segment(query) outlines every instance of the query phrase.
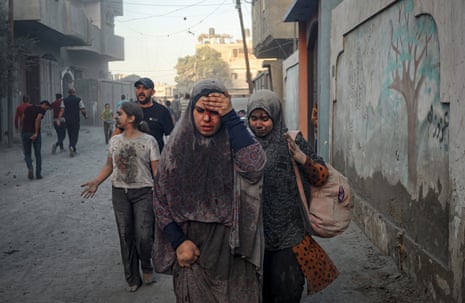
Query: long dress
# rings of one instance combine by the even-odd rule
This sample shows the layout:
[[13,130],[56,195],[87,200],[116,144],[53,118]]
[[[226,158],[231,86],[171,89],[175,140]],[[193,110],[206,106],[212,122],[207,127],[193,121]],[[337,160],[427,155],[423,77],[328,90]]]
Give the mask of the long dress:
[[[192,116],[193,98],[175,128],[163,152],[155,179],[154,202],[154,211],[156,218],[154,253],[154,271],[173,274],[174,286],[177,302],[238,302],[245,303],[260,302],[261,294],[261,268],[263,260],[264,243],[261,204],[261,185],[266,156],[261,146],[257,141],[234,152],[229,134],[228,121],[222,121],[222,126],[216,134],[207,138],[196,131]],[[191,266],[181,268],[176,261],[175,251],[164,231],[165,227],[174,222],[179,225],[187,239],[195,243],[200,250],[200,256],[197,262]],[[244,126],[236,114],[232,113],[228,117]]]

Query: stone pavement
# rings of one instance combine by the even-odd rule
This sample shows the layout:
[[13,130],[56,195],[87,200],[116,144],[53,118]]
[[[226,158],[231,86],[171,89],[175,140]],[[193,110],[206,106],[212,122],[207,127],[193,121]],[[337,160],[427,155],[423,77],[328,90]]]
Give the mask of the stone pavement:
[[[55,138],[54,133],[43,134],[43,180],[28,180],[20,143],[11,148],[0,146],[0,246],[0,302],[44,303],[65,302],[106,302],[110,303],[129,302],[137,303],[148,302],[170,303],[175,301],[172,289],[171,277],[166,275],[156,275],[157,282],[149,286],[143,286],[135,293],[127,293],[120,258],[119,245],[111,202],[110,179],[102,184],[94,199],[85,200],[80,197],[81,184],[95,177],[105,161],[107,147],[104,143],[103,127],[82,126],[76,156],[71,159],[67,153],[51,154],[51,146]],[[341,272],[340,277],[329,287],[317,294],[303,298],[302,302],[332,303],[337,302],[351,303],[408,302],[430,302],[414,285],[410,279],[398,271],[392,259],[383,255],[370,242],[353,222],[349,229],[342,235],[332,239],[316,239],[327,251]]]

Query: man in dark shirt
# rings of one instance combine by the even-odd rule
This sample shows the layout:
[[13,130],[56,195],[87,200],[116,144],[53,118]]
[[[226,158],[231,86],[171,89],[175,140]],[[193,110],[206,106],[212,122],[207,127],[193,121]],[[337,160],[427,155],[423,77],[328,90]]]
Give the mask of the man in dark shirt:
[[23,96],[22,101],[24,102],[16,108],[14,123],[17,132],[20,131],[21,131],[23,122],[22,123],[23,119],[24,112],[27,107],[31,105],[30,102],[30,98],[27,96]]
[[68,89],[69,96],[64,99],[61,104],[61,108],[59,116],[56,121],[57,125],[61,125],[61,118],[64,117],[66,122],[66,127],[68,132],[69,144],[69,152],[71,157],[75,156],[76,150],[76,146],[78,139],[80,127],[80,114],[82,114],[86,120],[87,116],[85,106],[81,98],[77,97],[75,94],[75,89],[73,88]]
[[148,124],[150,129],[150,133],[157,141],[161,153],[164,145],[163,137],[169,135],[174,127],[172,118],[167,108],[157,102],[153,102],[152,97],[155,93],[154,84],[152,80],[148,78],[142,78],[135,82],[136,94],[137,102],[142,109],[144,114],[144,119]]
[[44,100],[40,102],[40,106],[32,105],[26,108],[24,112],[23,121],[23,125],[21,133],[22,136],[23,148],[25,159],[24,157],[28,170],[28,179],[34,179],[33,171],[32,156],[32,146],[34,147],[34,151],[36,163],[36,179],[42,179],[41,170],[42,165],[41,156],[41,131],[40,133],[41,122],[47,110],[49,110],[51,106],[48,100]]

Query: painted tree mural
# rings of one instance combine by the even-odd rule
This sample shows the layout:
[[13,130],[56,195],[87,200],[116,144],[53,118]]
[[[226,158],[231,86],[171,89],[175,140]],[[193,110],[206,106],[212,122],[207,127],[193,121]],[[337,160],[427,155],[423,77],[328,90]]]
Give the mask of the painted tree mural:
[[401,3],[396,20],[390,20],[390,47],[388,65],[388,71],[390,75],[390,80],[388,84],[388,88],[397,92],[402,96],[406,106],[407,114],[408,136],[408,164],[409,182],[414,186],[417,182],[417,129],[419,96],[426,80],[439,78],[439,62],[432,62],[436,59],[429,55],[428,49],[433,36],[437,35],[437,29],[433,21],[429,18],[415,17],[413,10],[414,5],[413,0],[406,0]]

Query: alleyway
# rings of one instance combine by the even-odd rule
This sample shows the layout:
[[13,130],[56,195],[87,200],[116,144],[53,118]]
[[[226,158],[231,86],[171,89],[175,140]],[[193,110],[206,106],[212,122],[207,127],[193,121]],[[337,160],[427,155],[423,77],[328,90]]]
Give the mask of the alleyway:
[[[105,302],[111,303],[128,302],[137,303],[148,302],[175,303],[170,276],[158,275],[156,284],[141,287],[135,294],[126,292],[119,251],[119,246],[110,195],[110,179],[101,185],[96,197],[90,201],[80,198],[80,185],[96,175],[105,161],[106,151],[102,127],[81,127],[77,156],[71,159],[67,153],[51,154],[51,146],[56,136],[43,135],[43,180],[28,180],[20,144],[16,144],[12,149],[0,145],[0,247],[0,302],[6,303]],[[356,225],[352,225],[344,234],[332,239],[318,239],[341,271],[341,275],[330,287],[315,295],[304,298],[302,302],[334,303],[429,302],[407,277],[398,271],[392,259],[381,254],[367,239]]]

